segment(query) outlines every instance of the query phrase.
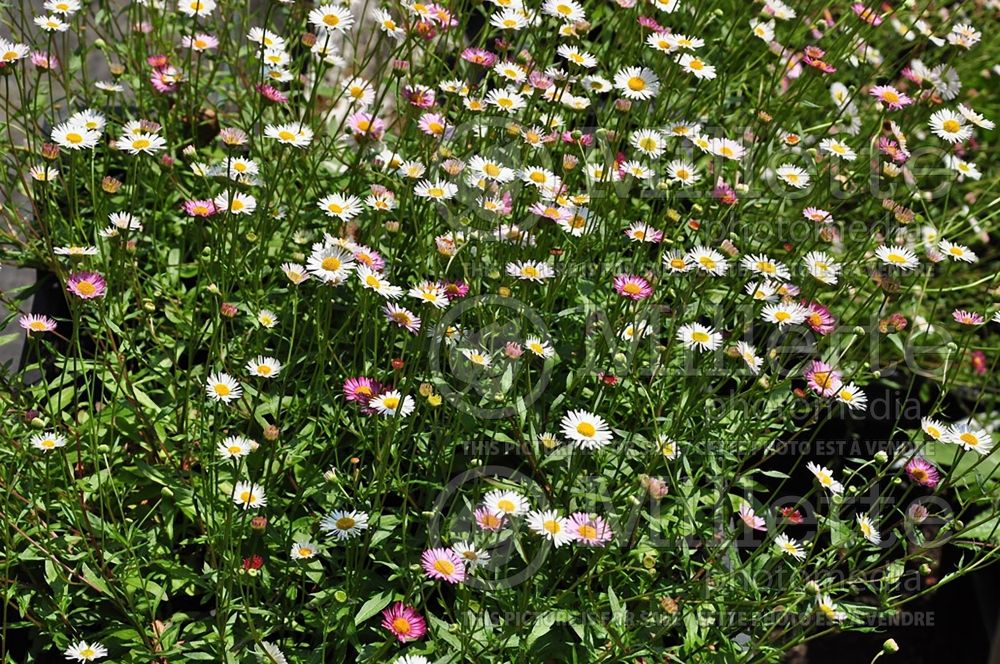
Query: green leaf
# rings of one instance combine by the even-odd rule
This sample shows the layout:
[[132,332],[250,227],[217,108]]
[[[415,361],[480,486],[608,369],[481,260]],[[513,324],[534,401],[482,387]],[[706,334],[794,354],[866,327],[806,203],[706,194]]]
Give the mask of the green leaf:
[[385,591],[373,597],[364,603],[354,618],[355,625],[358,626],[378,613],[386,607],[391,602],[393,595],[392,591]]

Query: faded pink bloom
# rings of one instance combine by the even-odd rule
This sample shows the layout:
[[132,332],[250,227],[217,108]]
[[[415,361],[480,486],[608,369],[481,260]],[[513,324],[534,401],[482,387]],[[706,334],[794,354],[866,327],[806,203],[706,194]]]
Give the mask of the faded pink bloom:
[[955,321],[961,324],[970,326],[983,324],[985,322],[985,318],[981,315],[975,312],[971,312],[964,310],[957,309],[952,312],[952,315]]
[[829,365],[818,360],[814,360],[804,375],[809,387],[817,394],[824,397],[833,397],[842,385],[842,378],[840,373],[836,371]]

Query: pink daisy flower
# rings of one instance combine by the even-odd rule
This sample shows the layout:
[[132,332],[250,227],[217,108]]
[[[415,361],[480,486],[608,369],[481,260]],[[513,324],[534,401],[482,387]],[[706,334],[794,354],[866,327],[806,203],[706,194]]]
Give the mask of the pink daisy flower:
[[483,530],[494,532],[498,531],[505,526],[506,518],[504,515],[497,515],[487,507],[480,507],[474,512],[474,517],[478,526]]
[[642,300],[648,298],[654,290],[647,280],[637,275],[622,274],[615,277],[613,285],[615,291],[623,297],[634,300]]
[[486,67],[492,67],[498,59],[496,55],[484,49],[478,48],[467,48],[461,53],[461,58],[468,62]]
[[205,33],[196,33],[193,37],[186,35],[182,38],[181,43],[183,47],[192,49],[198,52],[202,52],[207,50],[214,49],[218,46],[219,42],[217,38],[212,35]]
[[382,626],[403,643],[414,641],[423,637],[426,633],[426,622],[416,609],[401,602],[396,602],[393,606],[382,611],[383,618]]
[[444,115],[437,113],[426,113],[421,116],[418,125],[419,129],[424,133],[431,136],[439,137],[443,137],[448,129],[448,125]]
[[342,390],[347,401],[357,403],[363,406],[367,406],[369,401],[380,394],[383,388],[378,382],[363,376],[345,379]]
[[353,114],[347,118],[347,122],[349,130],[356,140],[367,139],[371,139],[377,141],[381,139],[385,131],[385,125],[384,121],[366,112],[360,111]]
[[429,108],[434,106],[436,97],[434,89],[421,85],[416,85],[412,86],[408,85],[403,88],[402,94],[412,106],[419,108]]
[[356,261],[367,266],[373,270],[378,271],[382,271],[385,267],[385,262],[379,253],[374,251],[368,247],[359,244],[353,251],[353,256]]
[[460,556],[451,549],[443,548],[433,548],[425,551],[422,556],[422,566],[429,578],[442,580],[455,584],[465,580],[465,566]]
[[749,504],[743,503],[739,510],[739,517],[746,525],[748,527],[754,530],[765,531],[767,530],[764,518],[757,515],[753,509]]
[[933,489],[937,486],[940,480],[940,475],[936,467],[921,457],[914,457],[905,465],[905,471],[911,480],[917,484]]
[[983,351],[979,350],[974,350],[970,355],[970,360],[974,373],[981,376],[988,373],[987,357]]
[[180,80],[181,74],[179,70],[170,65],[164,67],[155,69],[150,79],[151,84],[157,92],[164,93],[170,93],[175,92],[178,88],[178,81]]
[[388,320],[412,333],[418,332],[421,324],[421,319],[409,310],[391,303],[385,306],[383,310]]
[[612,539],[613,534],[611,529],[601,517],[592,517],[588,513],[576,512],[569,517],[570,523],[569,531],[577,542],[585,546],[600,547]]
[[825,397],[830,397],[835,395],[842,385],[842,378],[840,373],[836,371],[829,365],[815,359],[805,373],[804,377],[807,381],[810,388],[819,395]]
[[106,292],[106,281],[100,274],[93,272],[78,272],[70,275],[67,281],[67,290],[74,295],[82,299],[93,299],[102,297]]
[[469,286],[462,280],[445,282],[442,286],[446,297],[451,301],[464,297],[469,293]]
[[530,212],[541,217],[557,222],[573,218],[573,211],[565,207],[555,205],[550,202],[537,201],[529,209]]
[[852,5],[852,11],[862,20],[873,26],[877,26],[882,23],[882,19],[875,10],[871,9],[862,3],[856,3]]
[[977,313],[964,310],[957,309],[952,312],[953,319],[960,324],[972,326],[973,325],[980,325],[985,322],[985,318],[981,315]]
[[30,56],[30,60],[34,66],[40,69],[51,70],[59,70],[60,62],[56,56],[47,52],[41,51],[33,51]]
[[19,317],[19,325],[30,334],[34,332],[50,332],[55,330],[57,326],[56,322],[52,319],[44,315],[26,314]]
[[258,84],[255,89],[266,99],[271,102],[283,104],[288,102],[288,97],[280,91],[272,86],[267,84]]
[[885,137],[880,137],[877,144],[877,148],[883,154],[887,156],[896,163],[905,163],[910,157],[909,152],[901,147],[896,141]]
[[669,31],[659,24],[655,19],[644,16],[639,16],[637,20],[640,25],[657,33],[663,33]]
[[870,91],[869,94],[877,99],[889,110],[899,110],[911,104],[913,100],[893,86],[873,86]]
[[738,202],[738,198],[736,192],[731,186],[724,182],[720,181],[713,190],[712,194],[714,198],[726,205],[733,205]]
[[208,217],[214,215],[217,211],[214,202],[210,200],[187,200],[182,204],[182,208],[188,216],[197,217]]
[[827,308],[823,305],[817,302],[804,303],[808,310],[805,322],[814,332],[824,336],[833,331],[836,327],[836,320]]
[[834,221],[832,216],[828,211],[814,207],[808,207],[803,210],[803,216],[812,221],[819,223],[831,223]]

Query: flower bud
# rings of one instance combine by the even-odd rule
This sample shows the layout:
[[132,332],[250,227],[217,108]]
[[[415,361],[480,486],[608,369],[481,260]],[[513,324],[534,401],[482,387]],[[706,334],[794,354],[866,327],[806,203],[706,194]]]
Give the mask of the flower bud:
[[894,654],[899,651],[899,647],[897,643],[894,639],[890,638],[884,642],[882,647],[882,651],[887,654]]

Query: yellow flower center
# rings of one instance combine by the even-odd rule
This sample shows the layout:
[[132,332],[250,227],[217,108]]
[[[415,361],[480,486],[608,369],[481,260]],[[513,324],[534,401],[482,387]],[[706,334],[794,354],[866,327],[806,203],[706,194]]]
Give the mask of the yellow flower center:
[[232,392],[229,386],[223,383],[216,383],[214,386],[214,390],[216,394],[222,397],[228,396]]
[[296,137],[294,133],[287,130],[282,130],[277,133],[280,140],[287,141],[293,141]]
[[348,516],[344,516],[339,519],[335,522],[335,526],[340,530],[349,530],[355,527],[356,521],[352,518]]
[[400,400],[396,397],[388,397],[383,400],[384,406],[390,410],[394,410],[398,407]]
[[241,492],[239,497],[241,502],[248,504],[256,501],[256,497],[250,490]]
[[267,376],[271,374],[272,370],[270,366],[265,364],[261,364],[257,366],[257,373],[263,376]]
[[644,90],[646,87],[646,81],[642,77],[638,76],[634,76],[629,78],[626,85],[631,90],[637,92]]
[[310,549],[305,547],[301,547],[297,550],[300,557],[306,558],[311,557],[314,552]]
[[405,635],[410,633],[411,629],[410,622],[406,618],[402,617],[397,617],[392,621],[392,625],[395,632]]
[[701,344],[708,343],[710,340],[710,336],[708,333],[700,331],[694,331],[691,335],[691,339],[695,342]]
[[92,282],[88,281],[81,281],[77,283],[76,287],[80,294],[88,296],[92,295],[96,292],[97,288]]
[[507,513],[511,513],[516,510],[516,506],[512,500],[506,499],[502,499],[498,501],[497,506],[499,509]]
[[544,529],[550,533],[555,534],[561,532],[561,527],[558,521],[554,519],[550,519],[542,523]]
[[590,540],[597,538],[597,531],[595,527],[591,525],[587,524],[583,524],[578,527],[578,534],[584,539]]
[[596,433],[596,429],[594,425],[588,422],[582,422],[577,425],[576,429],[579,434],[586,437],[593,437]]
[[328,14],[324,16],[322,20],[325,25],[332,27],[339,25],[340,21],[340,17],[335,14]]
[[449,561],[444,559],[439,559],[433,564],[433,568],[437,571],[445,575],[449,576],[453,574],[455,570],[455,565]]
[[974,446],[978,446],[979,442],[978,438],[970,432],[963,432],[959,437],[961,441],[967,445]]
[[71,132],[66,134],[66,140],[74,144],[78,144],[83,142],[85,140],[81,134],[75,132]]

